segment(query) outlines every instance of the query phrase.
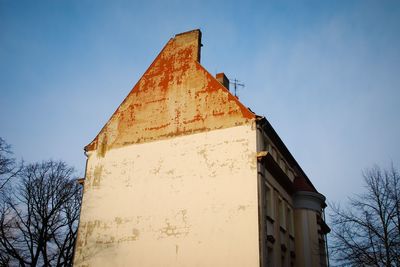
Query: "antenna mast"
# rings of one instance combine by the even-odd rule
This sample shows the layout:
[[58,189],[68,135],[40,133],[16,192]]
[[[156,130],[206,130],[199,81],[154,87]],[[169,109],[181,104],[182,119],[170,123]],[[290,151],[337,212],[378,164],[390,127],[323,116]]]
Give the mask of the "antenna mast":
[[231,81],[230,84],[233,84],[234,88],[234,94],[237,98],[237,90],[239,86],[244,88],[245,86],[245,84],[244,83],[240,83],[240,81],[235,78],[232,83]]

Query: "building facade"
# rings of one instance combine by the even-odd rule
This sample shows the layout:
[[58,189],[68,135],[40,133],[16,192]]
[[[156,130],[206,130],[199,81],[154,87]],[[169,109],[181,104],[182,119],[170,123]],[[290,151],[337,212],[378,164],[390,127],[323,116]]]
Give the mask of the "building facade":
[[177,35],[169,41],[93,141],[85,147],[87,159],[83,199],[74,260],[75,266],[327,266],[325,235],[329,230],[323,219],[325,199],[314,187],[267,120],[253,113],[229,92],[229,81],[223,73],[214,77],[200,65],[201,31],[195,30]]

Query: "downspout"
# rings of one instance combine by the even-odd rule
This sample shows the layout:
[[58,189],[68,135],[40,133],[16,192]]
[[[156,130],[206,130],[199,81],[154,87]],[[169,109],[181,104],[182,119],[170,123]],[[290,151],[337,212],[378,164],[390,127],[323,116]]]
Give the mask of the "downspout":
[[[265,217],[263,209],[263,186],[264,178],[262,174],[264,174],[263,165],[261,161],[257,159],[257,171],[258,205],[258,214],[259,236],[259,263],[260,267],[266,266],[266,257],[267,257],[265,249],[265,242],[266,228],[264,224],[265,223],[264,219]],[[254,122],[256,131],[256,148],[257,154],[264,149],[264,144],[263,137],[262,128],[260,124],[261,120],[257,117]]]

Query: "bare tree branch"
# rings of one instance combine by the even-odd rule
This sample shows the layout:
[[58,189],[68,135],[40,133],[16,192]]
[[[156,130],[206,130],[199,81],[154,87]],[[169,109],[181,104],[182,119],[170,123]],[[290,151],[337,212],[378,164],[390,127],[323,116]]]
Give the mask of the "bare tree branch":
[[9,190],[0,207],[0,246],[0,265],[58,266],[72,266],[73,249],[76,238],[81,200],[81,187],[72,177],[74,170],[63,162],[48,161],[41,163],[29,164],[19,172],[17,181]]
[[339,264],[355,266],[399,266],[400,252],[400,230],[399,226],[400,218],[399,210],[400,206],[400,177],[397,171],[392,165],[391,170],[382,170],[377,166],[364,172],[365,193],[361,194],[349,199],[348,206],[342,209],[339,205],[331,204],[332,211],[331,215],[332,225],[331,246],[332,256]]
[[9,182],[12,179],[18,175],[18,174],[22,169],[23,164],[16,164],[15,160],[12,156],[11,145],[7,144],[5,140],[0,137],[0,192],[2,191]]

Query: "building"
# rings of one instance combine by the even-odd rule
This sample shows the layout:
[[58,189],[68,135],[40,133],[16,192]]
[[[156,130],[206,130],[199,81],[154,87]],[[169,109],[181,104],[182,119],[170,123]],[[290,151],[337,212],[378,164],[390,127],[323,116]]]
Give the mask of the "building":
[[87,160],[83,199],[74,262],[75,266],[325,266],[327,262],[325,254],[325,235],[329,230],[323,219],[325,198],[317,191],[266,119],[253,113],[228,91],[229,82],[224,74],[218,74],[216,78],[200,65],[201,31],[195,30],[180,34],[169,40],[160,53],[93,141],[85,147]]

